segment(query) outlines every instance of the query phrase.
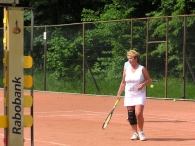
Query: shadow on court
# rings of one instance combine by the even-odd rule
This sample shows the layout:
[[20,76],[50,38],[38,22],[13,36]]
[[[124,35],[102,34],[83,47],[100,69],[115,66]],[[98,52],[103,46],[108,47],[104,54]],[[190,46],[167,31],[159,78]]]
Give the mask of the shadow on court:
[[195,140],[195,138],[151,138],[147,139],[147,141],[190,141]]
[[144,122],[149,122],[153,123],[151,122],[158,123],[165,123],[163,122],[168,123],[166,122],[171,123],[180,123],[189,122],[187,121],[177,121],[179,120],[171,121],[169,120],[165,121],[154,120],[150,121],[146,121]]

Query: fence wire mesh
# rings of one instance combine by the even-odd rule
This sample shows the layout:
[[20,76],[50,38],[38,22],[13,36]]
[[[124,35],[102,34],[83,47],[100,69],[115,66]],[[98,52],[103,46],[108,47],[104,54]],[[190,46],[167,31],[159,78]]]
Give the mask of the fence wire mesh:
[[[147,87],[147,96],[151,97],[170,98],[180,98],[195,99],[194,90],[195,77],[194,73],[195,67],[194,63],[195,59],[194,55],[195,51],[195,39],[193,34],[195,27],[195,18],[192,14],[188,16],[162,17],[153,18],[133,19],[113,21],[108,21],[85,23],[66,24],[62,25],[38,26],[34,27],[33,55],[34,89],[51,91],[96,94],[116,95],[122,76],[123,68],[124,64],[127,60],[126,55],[127,51],[131,49],[136,49],[140,54],[140,64],[144,65],[148,70],[153,81],[154,87],[153,89]],[[30,55],[30,47],[31,31],[30,27],[25,27],[24,32],[24,55]],[[3,64],[0,64],[0,77],[3,81]],[[3,45],[0,41],[1,50],[0,48],[0,57],[3,61]],[[3,29],[0,29],[0,37],[3,41]],[[45,31],[46,33],[46,39],[42,38]],[[3,83],[0,81],[0,86],[3,87]],[[28,73],[27,69],[24,73]]]

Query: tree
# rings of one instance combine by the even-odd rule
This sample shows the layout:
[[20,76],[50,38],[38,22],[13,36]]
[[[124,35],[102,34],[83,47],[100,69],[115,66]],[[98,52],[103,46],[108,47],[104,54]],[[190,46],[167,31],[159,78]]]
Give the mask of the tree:
[[[173,18],[168,19],[169,23],[168,24],[169,32],[168,36],[169,40],[169,53],[168,51],[169,57],[169,66],[171,69],[170,73],[172,73],[181,72],[183,68],[183,53],[184,31],[184,17],[181,17],[177,15],[192,14],[195,12],[192,8],[192,7],[194,3],[190,2],[190,0],[174,0],[172,1],[161,1],[161,4],[157,10],[146,14],[148,16],[153,16],[157,17],[162,16],[176,16]],[[192,34],[193,29],[195,21],[195,17],[187,17],[186,20],[186,31],[187,29],[186,37],[187,35],[186,42],[187,42],[186,49],[187,55],[189,58],[189,62],[194,62],[194,59],[190,57],[191,55],[195,53],[193,49],[190,49],[195,47],[193,41],[194,43],[194,38]],[[150,35],[154,38],[158,38],[166,35],[165,32],[166,32],[165,27],[166,29],[166,18],[162,19],[153,19],[150,23],[150,28],[153,29],[151,32],[154,32]],[[152,51],[150,55],[154,57],[154,56],[158,56],[158,58],[164,58],[165,56],[165,45],[159,44],[157,48]],[[153,1],[154,4],[158,1]]]

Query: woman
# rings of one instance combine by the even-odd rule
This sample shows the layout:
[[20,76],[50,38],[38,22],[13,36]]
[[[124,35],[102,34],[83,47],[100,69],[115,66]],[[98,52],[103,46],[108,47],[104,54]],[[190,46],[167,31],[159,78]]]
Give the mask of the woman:
[[126,106],[128,111],[128,120],[132,128],[133,132],[131,139],[131,140],[135,140],[139,138],[141,140],[147,140],[143,131],[144,119],[143,115],[144,107],[146,100],[146,86],[152,82],[150,78],[150,76],[146,68],[139,64],[139,53],[134,50],[131,50],[127,52],[127,57],[130,64],[125,67],[124,68],[122,80],[118,91],[117,98],[119,98],[124,89],[125,91],[124,106]]

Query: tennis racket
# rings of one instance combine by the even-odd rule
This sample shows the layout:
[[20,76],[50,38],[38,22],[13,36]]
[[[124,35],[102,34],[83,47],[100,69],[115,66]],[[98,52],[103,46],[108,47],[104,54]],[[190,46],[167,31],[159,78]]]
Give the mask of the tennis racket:
[[106,118],[102,126],[103,131],[108,125],[111,119],[113,113],[121,98],[118,98],[115,103],[112,109]]

